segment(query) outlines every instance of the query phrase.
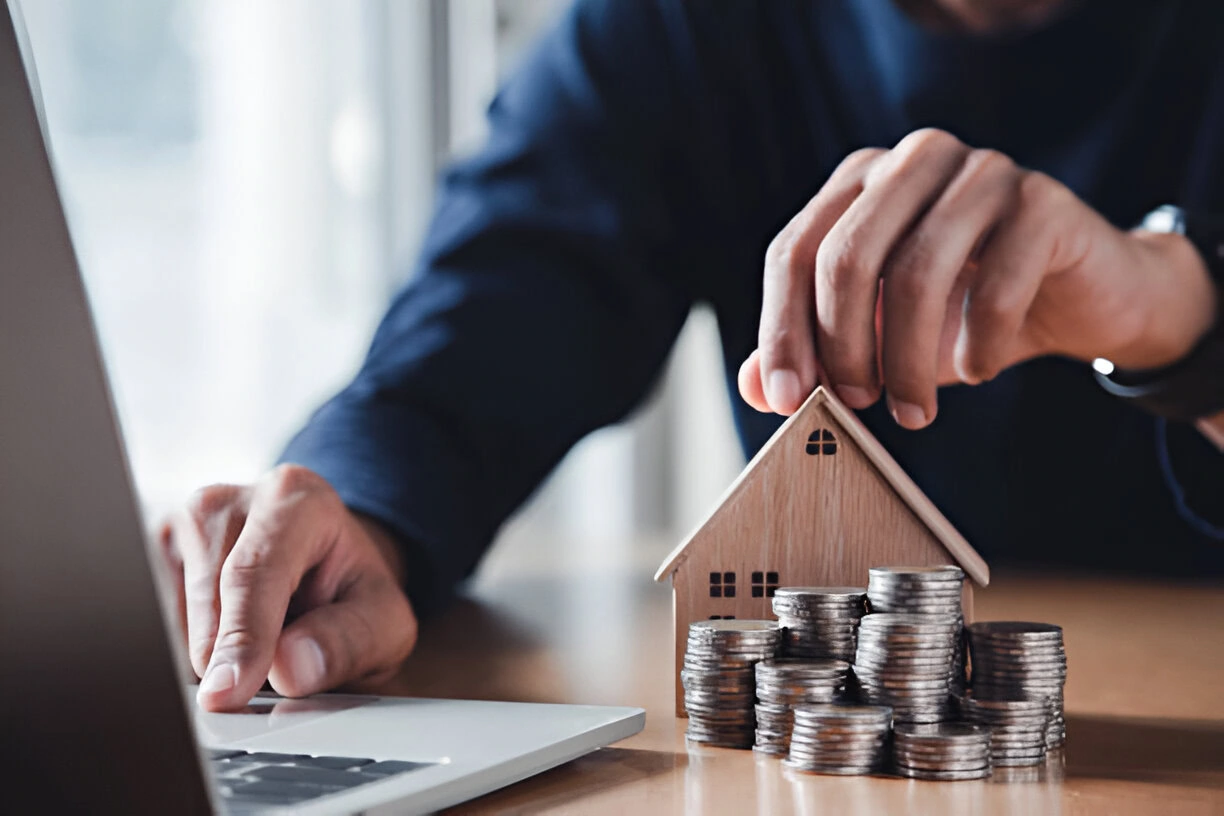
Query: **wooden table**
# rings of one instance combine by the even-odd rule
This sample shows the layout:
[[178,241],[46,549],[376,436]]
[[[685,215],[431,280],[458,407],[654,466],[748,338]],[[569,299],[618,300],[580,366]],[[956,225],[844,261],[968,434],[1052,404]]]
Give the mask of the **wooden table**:
[[827,777],[788,772],[778,760],[743,751],[685,746],[683,721],[673,716],[670,587],[652,583],[650,575],[670,541],[538,542],[511,534],[490,556],[466,598],[424,629],[417,651],[385,693],[444,697],[643,706],[647,711],[646,730],[631,739],[455,809],[456,813],[709,814],[771,813],[1106,814],[1224,814],[1224,587],[998,572],[990,588],[977,594],[978,619],[1031,619],[1063,625],[1070,671],[1065,698],[1069,733],[1064,766],[1013,774],[1014,780],[936,783],[875,777]]

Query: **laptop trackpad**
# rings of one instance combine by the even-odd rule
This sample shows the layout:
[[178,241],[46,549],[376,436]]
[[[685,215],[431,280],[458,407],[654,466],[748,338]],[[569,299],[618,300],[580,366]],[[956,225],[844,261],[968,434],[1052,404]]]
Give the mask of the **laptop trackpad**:
[[[261,693],[251,700],[247,707],[237,712],[223,713],[212,713],[195,706],[194,713],[198,738],[204,745],[221,745],[281,731],[316,721],[326,717],[377,701],[377,697],[356,695],[328,694],[302,699],[292,699]],[[194,687],[190,693],[194,698]]]

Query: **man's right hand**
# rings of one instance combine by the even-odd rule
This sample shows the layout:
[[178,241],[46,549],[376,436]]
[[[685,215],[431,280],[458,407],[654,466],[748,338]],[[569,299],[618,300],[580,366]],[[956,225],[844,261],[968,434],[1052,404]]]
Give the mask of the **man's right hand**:
[[160,537],[161,549],[175,575],[180,621],[194,671],[201,679],[198,698],[205,710],[220,711],[242,708],[267,680],[279,694],[296,697],[354,684],[371,687],[390,677],[416,644],[417,620],[403,589],[402,565],[390,535],[375,523],[348,510],[330,485],[313,471],[297,466],[281,465],[254,485],[217,485],[201,489],[187,505],[164,523]]

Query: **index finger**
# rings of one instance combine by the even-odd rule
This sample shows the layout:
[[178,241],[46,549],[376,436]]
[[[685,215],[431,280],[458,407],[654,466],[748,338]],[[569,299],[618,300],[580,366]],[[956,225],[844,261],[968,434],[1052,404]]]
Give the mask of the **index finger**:
[[321,560],[328,537],[327,515],[308,477],[291,468],[281,468],[256,490],[246,524],[220,571],[220,619],[210,662],[199,687],[198,700],[203,708],[216,711],[243,707],[267,679],[291,597],[306,572]]
[[862,180],[870,164],[886,151],[874,149],[863,149],[851,154],[839,166],[820,190],[771,242],[765,258],[761,318],[758,337],[760,378],[765,399],[772,410],[781,414],[792,414],[815,387],[818,369],[814,338],[815,280],[815,261],[818,249],[831,227],[862,191]]

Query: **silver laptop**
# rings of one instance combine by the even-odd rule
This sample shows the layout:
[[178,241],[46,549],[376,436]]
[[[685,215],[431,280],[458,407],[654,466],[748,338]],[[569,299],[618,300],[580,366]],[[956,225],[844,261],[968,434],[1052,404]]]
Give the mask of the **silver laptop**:
[[642,709],[332,695],[299,700],[257,697],[242,713],[215,714],[200,712],[177,670],[180,648],[156,589],[150,557],[91,319],[37,113],[37,85],[19,46],[20,21],[11,0],[0,13],[0,679],[0,731],[4,744],[0,810],[6,813],[84,813],[185,814],[284,810],[298,814],[426,812],[459,803],[636,733],[645,723]]

